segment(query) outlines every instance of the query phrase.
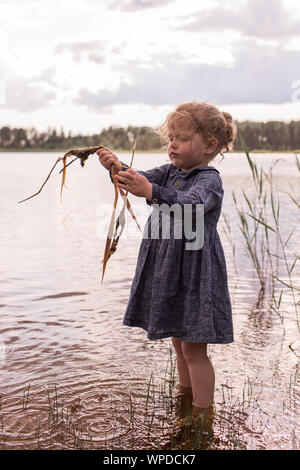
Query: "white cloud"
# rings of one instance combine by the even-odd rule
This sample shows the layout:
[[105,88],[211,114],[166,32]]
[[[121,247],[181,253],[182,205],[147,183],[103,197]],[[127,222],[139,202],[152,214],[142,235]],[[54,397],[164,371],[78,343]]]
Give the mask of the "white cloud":
[[29,78],[25,78],[15,72],[2,67],[2,99],[0,103],[0,108],[13,109],[17,110],[23,113],[25,112],[38,110],[47,107],[53,103],[57,96],[58,88],[54,78],[55,73],[55,69],[52,67],[45,69],[38,75],[34,75]]
[[[250,40],[244,42],[241,47],[234,50],[234,64],[231,68],[216,64],[184,63],[181,58],[170,56],[152,57],[152,67],[150,68],[132,66],[134,79],[133,84],[123,83],[114,91],[102,89],[93,92],[83,88],[79,93],[78,103],[84,104],[93,109],[104,109],[108,106],[123,103],[145,103],[151,105],[160,105],[175,104],[182,101],[210,99],[222,103],[232,104],[237,103],[283,103],[291,101],[291,84],[297,77],[296,65],[300,54],[296,51],[286,51],[270,46],[261,46]],[[158,67],[158,62],[165,65]],[[300,77],[300,67],[298,71]]]
[[187,17],[188,21],[183,25],[179,26],[178,29],[185,30],[191,32],[216,31],[230,29],[238,31],[245,36],[275,40],[290,38],[300,35],[300,19],[294,19],[292,12],[283,8],[283,3],[279,0],[249,0],[238,12],[231,7],[219,6],[199,12],[197,16],[190,21],[190,16]]
[[48,89],[41,84],[33,83],[32,81],[19,78],[15,78],[9,80],[5,85],[5,96],[4,103],[5,107],[16,109],[22,112],[26,112],[41,109],[51,105],[56,97],[56,95],[54,91]]
[[87,55],[90,59],[96,62],[101,63],[105,61],[105,55],[99,54],[99,50],[103,52],[104,47],[101,41],[94,40],[94,41],[73,42],[65,43],[60,43],[55,46],[55,53],[58,54],[62,53],[66,51],[70,51],[72,55],[73,60],[78,63],[81,59],[83,55]]
[[[151,0],[119,0],[54,0],[45,3],[40,0],[0,0],[0,77],[5,86],[6,103],[1,105],[0,126],[6,123],[47,128],[56,124],[75,129],[93,129],[97,126],[132,122],[150,125],[153,120],[160,121],[161,110],[188,99],[210,99],[233,107],[244,105],[252,119],[257,108],[257,118],[271,114],[269,102],[281,113],[282,105],[278,103],[291,102],[291,82],[300,79],[299,55],[300,41],[298,22],[300,6],[297,0],[273,1],[221,0]],[[296,106],[286,106],[286,117],[297,115]],[[193,24],[197,33],[190,32]]]
[[108,5],[108,10],[115,10],[113,9],[120,10],[130,12],[143,10],[151,8],[159,8],[174,2],[176,0],[112,0]]

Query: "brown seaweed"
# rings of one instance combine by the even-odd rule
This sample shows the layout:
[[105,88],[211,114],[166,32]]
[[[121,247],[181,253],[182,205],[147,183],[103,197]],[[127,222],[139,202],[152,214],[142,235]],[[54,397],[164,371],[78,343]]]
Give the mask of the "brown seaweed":
[[[115,194],[113,204],[113,210],[110,222],[104,253],[103,262],[102,279],[101,284],[103,280],[107,262],[111,255],[116,251],[119,240],[125,225],[125,209],[127,209],[136,223],[140,231],[141,229],[135,216],[129,201],[128,198],[128,191],[123,191],[123,189],[117,187],[116,183],[113,179]],[[62,173],[62,177],[60,193],[62,201],[63,188],[65,184],[67,167],[79,158],[82,167],[84,167],[86,160],[93,154],[104,146],[93,146],[89,147],[69,150],[63,157],[59,157],[56,161],[39,190],[34,194],[18,202],[20,203],[24,202],[40,194],[58,163],[62,161],[64,167],[59,171]],[[123,201],[123,207],[117,219],[115,217],[119,193],[121,194]],[[132,151],[132,156],[130,165],[130,169],[132,167],[133,159],[136,146],[136,142],[135,141]],[[76,157],[67,164],[67,158],[72,156]],[[123,167],[123,165],[115,165],[118,166]]]
[[[118,188],[114,179],[113,178],[115,192],[115,196],[113,205],[113,209],[110,222],[102,263],[103,263],[102,278],[101,284],[103,280],[107,262],[111,255],[116,251],[119,240],[125,226],[125,209],[128,209],[132,217],[135,221],[140,231],[141,229],[135,216],[133,212],[130,204],[128,198],[128,190],[124,191],[122,188]],[[115,223],[115,215],[118,199],[119,192],[121,194],[123,201],[123,206],[119,215]],[[133,160],[136,147],[136,142],[135,140],[132,150],[132,155],[130,164],[129,168],[133,168],[132,167]]]
[[[63,157],[59,157],[56,161],[50,172],[43,183],[39,190],[34,194],[18,202],[21,203],[26,201],[36,196],[40,193],[50,177],[57,164],[61,161],[63,161],[63,168],[59,173],[63,172],[62,178],[61,189],[61,197],[62,193],[63,187],[65,183],[66,173],[66,168],[77,159],[80,159],[81,165],[83,168],[86,161],[90,155],[94,154],[98,150],[104,146],[95,146],[79,149],[73,149],[68,151]],[[67,164],[66,163],[66,159],[71,156],[77,157]]]

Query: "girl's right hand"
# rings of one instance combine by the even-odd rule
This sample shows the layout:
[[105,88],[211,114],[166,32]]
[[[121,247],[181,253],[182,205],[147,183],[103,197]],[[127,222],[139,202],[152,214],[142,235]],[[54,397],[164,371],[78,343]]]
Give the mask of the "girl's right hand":
[[117,156],[110,151],[110,150],[105,147],[100,148],[96,153],[98,154],[100,163],[104,166],[107,170],[112,171],[113,174],[118,172],[120,168],[117,167],[121,165],[121,164]]

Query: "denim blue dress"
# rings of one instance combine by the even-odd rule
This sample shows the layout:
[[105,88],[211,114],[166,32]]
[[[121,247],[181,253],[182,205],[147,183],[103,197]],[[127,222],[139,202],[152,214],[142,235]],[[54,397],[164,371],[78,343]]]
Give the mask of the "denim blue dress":
[[[175,237],[174,222],[175,218],[170,215],[170,237],[163,237],[161,231],[153,237],[153,229],[150,230],[151,214],[146,225],[139,252],[136,269],[131,288],[130,296],[123,321],[125,326],[139,327],[147,331],[147,339],[154,340],[170,337],[176,337],[186,342],[225,343],[233,342],[232,310],[227,280],[226,263],[222,246],[217,230],[217,225],[221,212],[223,197],[223,189],[221,177],[217,169],[211,166],[200,167],[188,172],[183,172],[172,164],[166,164],[148,171],[138,171],[153,184],[152,201],[146,201],[158,208],[176,205],[181,208],[199,207],[204,208],[203,225],[204,240],[200,249],[187,249],[185,233],[179,238]],[[192,219],[195,228],[195,212]],[[158,218],[159,227],[162,220]],[[152,222],[152,228],[156,225]]]

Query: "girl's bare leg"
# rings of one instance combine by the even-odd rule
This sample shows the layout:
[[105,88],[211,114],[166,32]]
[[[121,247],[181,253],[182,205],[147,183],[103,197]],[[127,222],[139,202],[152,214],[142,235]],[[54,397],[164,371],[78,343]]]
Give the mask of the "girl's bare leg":
[[182,349],[182,343],[181,339],[174,337],[171,338],[176,354],[177,364],[178,375],[179,381],[180,386],[184,389],[190,389],[190,391],[192,386],[191,381],[190,374],[188,365],[184,357]]
[[[215,376],[213,367],[211,362],[207,355],[207,343],[191,343],[182,341],[181,348],[183,357],[188,367],[193,394],[193,403],[196,408],[206,408],[212,406],[214,396]],[[182,380],[187,376],[183,375]]]

